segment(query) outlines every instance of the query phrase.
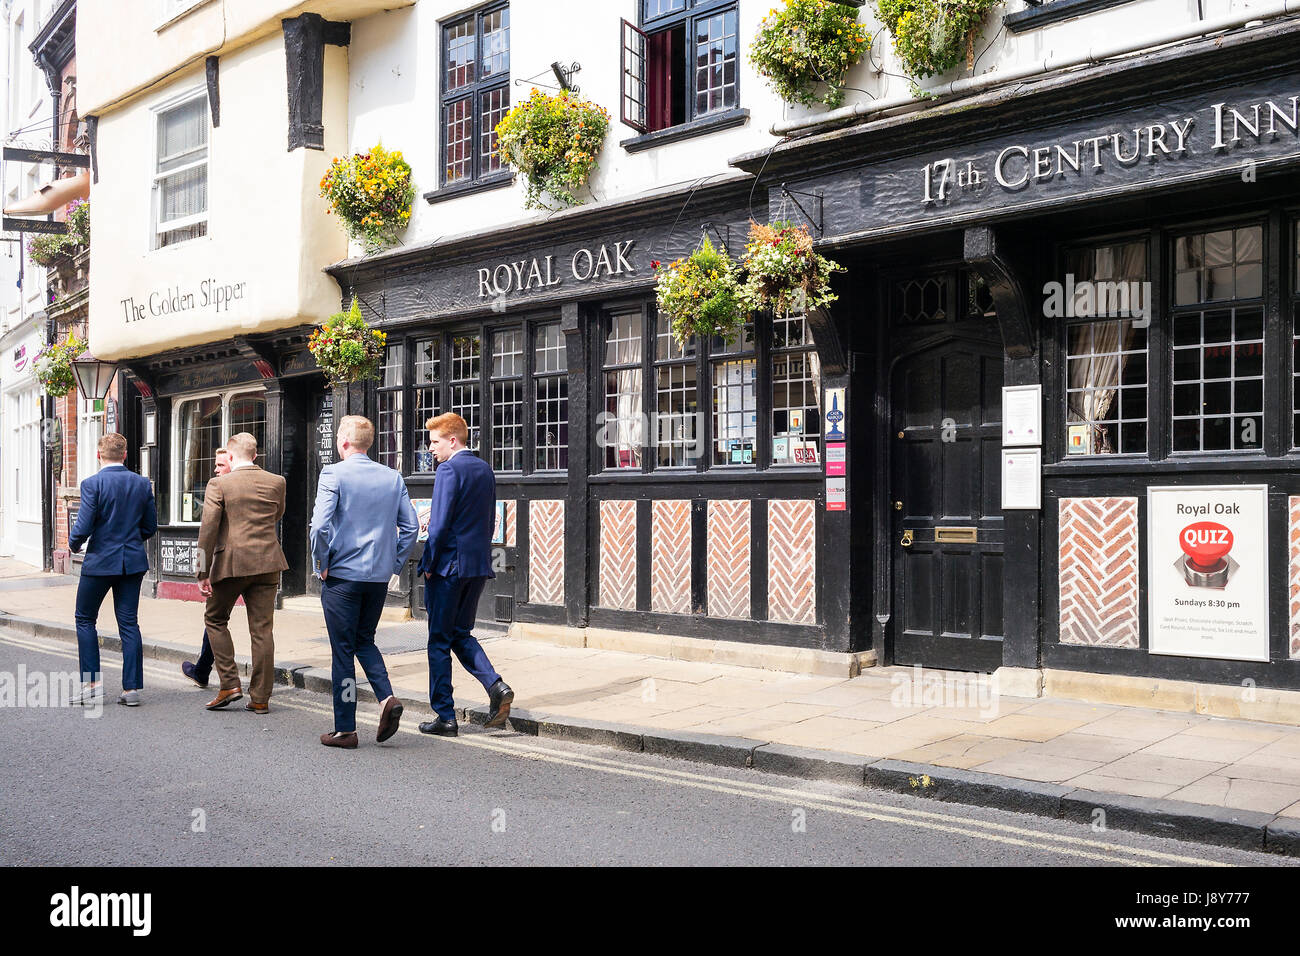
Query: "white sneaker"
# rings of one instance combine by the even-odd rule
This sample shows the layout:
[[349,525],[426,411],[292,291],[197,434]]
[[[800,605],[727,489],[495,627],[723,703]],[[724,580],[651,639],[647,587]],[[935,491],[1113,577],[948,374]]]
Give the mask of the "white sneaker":
[[139,706],[141,702],[139,690],[129,690],[122,693],[118,699],[118,703],[127,706]]
[[95,683],[88,683],[82,685],[80,693],[72,698],[69,702],[71,706],[84,706],[93,704],[102,701],[103,697],[103,692],[102,685]]

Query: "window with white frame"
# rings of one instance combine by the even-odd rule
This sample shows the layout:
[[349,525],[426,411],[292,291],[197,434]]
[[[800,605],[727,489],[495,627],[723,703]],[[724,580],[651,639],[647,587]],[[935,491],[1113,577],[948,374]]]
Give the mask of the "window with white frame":
[[260,389],[202,395],[176,400],[174,417],[172,521],[178,523],[200,522],[206,485],[213,476],[217,449],[223,448],[231,435],[246,431],[256,438],[260,456],[264,448],[266,432],[266,405],[264,392]]
[[105,403],[103,399],[94,400],[78,395],[77,399],[78,407],[77,438],[78,459],[76,473],[78,486],[89,476],[97,473],[101,465],[97,455],[99,439],[105,434]]
[[36,521],[40,519],[41,505],[40,497],[41,419],[39,393],[33,389],[10,394],[8,404],[9,435],[6,442],[5,453],[10,481],[8,485],[9,506],[17,520]]
[[207,96],[200,90],[179,104],[160,111],[156,119],[156,159],[154,181],[154,249],[207,235],[208,215],[208,157],[209,123]]

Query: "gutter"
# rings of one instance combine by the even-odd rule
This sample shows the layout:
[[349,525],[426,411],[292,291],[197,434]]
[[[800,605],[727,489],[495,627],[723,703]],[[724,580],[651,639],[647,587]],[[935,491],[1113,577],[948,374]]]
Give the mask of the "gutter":
[[770,129],[773,136],[785,137],[827,125],[850,122],[866,116],[876,117],[912,109],[925,109],[978,90],[1072,68],[1087,65],[1180,41],[1246,26],[1262,25],[1264,21],[1300,12],[1300,0],[1271,0],[1259,7],[1165,29],[1156,34],[1138,39],[1127,39],[1107,46],[1093,46],[1083,51],[1043,59],[1006,71],[992,71],[981,75],[954,80],[926,92],[934,95],[924,99],[915,98],[910,92],[865,102],[860,102],[819,115],[774,123]]

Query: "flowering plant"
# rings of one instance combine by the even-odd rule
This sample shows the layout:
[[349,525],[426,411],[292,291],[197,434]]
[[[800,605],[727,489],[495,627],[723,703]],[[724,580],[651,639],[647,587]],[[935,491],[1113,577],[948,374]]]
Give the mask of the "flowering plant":
[[778,315],[820,307],[838,298],[830,289],[830,274],[839,271],[845,271],[844,267],[814,251],[811,237],[806,226],[777,221],[768,226],[751,222],[749,239],[742,264],[747,276],[739,291],[740,300],[749,311],[771,308]]
[[580,203],[575,193],[588,179],[595,165],[609,127],[609,114],[603,107],[577,97],[569,91],[563,90],[552,96],[534,88],[528,99],[512,108],[496,127],[497,149],[502,160],[525,176],[527,191],[524,206],[528,208],[551,208],[540,199],[543,191],[563,207]]
[[73,390],[76,384],[71,362],[87,350],[87,342],[74,335],[70,335],[63,343],[47,345],[36,355],[32,365],[33,372],[44,390],[53,397],[63,397]]
[[362,314],[357,300],[354,296],[350,309],[333,315],[310,335],[308,346],[319,367],[325,372],[333,384],[342,384],[377,377],[380,361],[386,341],[386,333],[369,327]]
[[27,241],[26,250],[29,260],[37,265],[48,268],[54,265],[60,260],[73,256],[90,243],[90,213],[88,201],[78,199],[67,206],[68,233],[64,234],[35,234]]
[[740,285],[735,265],[727,253],[714,247],[706,235],[700,246],[688,256],[665,265],[654,264],[658,274],[656,290],[658,309],[670,317],[673,336],[683,348],[692,336],[706,337],[718,334],[728,340],[734,339],[742,327],[748,314],[739,296]]
[[894,50],[907,73],[917,80],[945,72],[959,65],[964,55],[968,68],[973,68],[974,44],[978,41],[986,15],[1001,0],[876,0],[881,19],[894,36]]
[[[857,12],[842,4],[820,0],[785,0],[784,9],[773,8],[763,20],[750,48],[750,57],[757,70],[785,101],[808,105],[819,101],[832,108],[842,104],[844,75],[869,49],[870,41],[863,26],[857,20]],[[826,84],[826,92],[820,98],[815,93],[818,83]]]
[[349,236],[362,242],[368,252],[376,252],[397,241],[398,234],[409,224],[415,194],[410,165],[404,160],[400,151],[388,151],[378,144],[367,152],[333,159],[320,183],[320,195],[329,200],[329,213],[338,215]]

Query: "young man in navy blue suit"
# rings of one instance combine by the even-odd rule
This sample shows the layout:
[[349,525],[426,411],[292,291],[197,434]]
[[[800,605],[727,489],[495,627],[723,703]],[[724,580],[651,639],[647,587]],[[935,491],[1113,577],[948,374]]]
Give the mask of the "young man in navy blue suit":
[[468,428],[464,418],[451,412],[427,421],[431,451],[440,464],[436,469],[426,545],[416,571],[425,578],[425,601],[428,618],[428,655],[430,674],[430,701],[438,719],[418,725],[421,732],[455,737],[458,731],[454,708],[450,654],[453,650],[463,666],[488,691],[490,712],[486,727],[505,726],[515,694],[493,667],[472,631],[479,599],[487,580],[495,576],[491,566],[491,542],[496,513],[495,478],[490,466],[467,450]]
[[111,589],[123,654],[121,705],[138,706],[143,682],[142,643],[137,617],[141,581],[149,566],[144,542],[157,531],[155,500],[150,480],[125,469],[126,439],[119,433],[108,433],[99,439],[97,455],[102,467],[98,472],[80,483],[81,505],[68,543],[75,554],[89,541],[78,586],[75,615],[83,687],[75,703],[89,704],[103,696],[96,620],[104,598]]

